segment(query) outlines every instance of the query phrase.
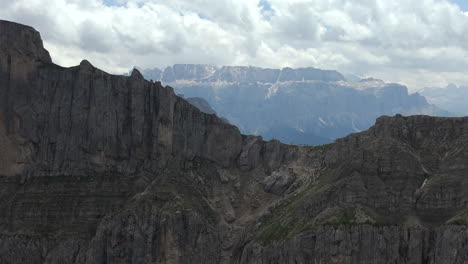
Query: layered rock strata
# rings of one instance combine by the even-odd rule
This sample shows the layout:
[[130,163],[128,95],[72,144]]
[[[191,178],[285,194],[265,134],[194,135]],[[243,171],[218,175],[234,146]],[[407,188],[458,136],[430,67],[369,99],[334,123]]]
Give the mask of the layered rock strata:
[[0,20],[0,223],[0,263],[463,263],[468,261],[467,237],[468,197],[468,118],[439,118],[424,116],[381,117],[371,129],[338,140],[333,144],[316,147],[286,145],[276,141],[264,142],[261,137],[242,135],[237,128],[210,114],[203,113],[183,99],[175,95],[172,88],[144,80],[137,69],[129,77],[111,75],[96,68],[85,60],[75,67],[64,68],[54,64],[43,46],[38,32],[29,27]]

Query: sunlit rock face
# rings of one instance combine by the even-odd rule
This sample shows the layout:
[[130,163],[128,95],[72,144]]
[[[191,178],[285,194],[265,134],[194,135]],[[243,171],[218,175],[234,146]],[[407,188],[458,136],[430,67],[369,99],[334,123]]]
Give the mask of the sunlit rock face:
[[464,263],[468,261],[467,226],[468,220],[468,118],[441,118],[425,116],[383,116],[368,130],[339,139],[333,144],[316,147],[286,145],[276,140],[265,142],[261,137],[242,135],[236,127],[211,114],[204,113],[174,93],[173,89],[158,82],[146,81],[137,69],[127,77],[107,74],[86,61],[75,67],[65,68],[53,64],[37,32],[29,27],[0,20],[0,181],[0,263],[338,263]]

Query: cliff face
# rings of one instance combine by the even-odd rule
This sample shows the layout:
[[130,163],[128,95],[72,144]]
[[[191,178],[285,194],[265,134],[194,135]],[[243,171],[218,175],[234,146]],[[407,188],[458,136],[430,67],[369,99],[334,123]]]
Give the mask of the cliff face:
[[285,145],[277,141],[264,142],[260,137],[241,135],[237,128],[224,122],[214,115],[203,113],[160,83],[146,81],[136,69],[129,77],[109,75],[84,61],[77,67],[65,68],[53,64],[36,31],[32,28],[0,20],[0,93],[2,102],[0,117],[0,263],[311,263],[441,263],[442,258],[458,264],[468,260],[467,238],[468,168],[468,118],[401,117],[381,117],[370,130],[338,140],[335,144],[318,147],[305,147]]
[[256,224],[238,245],[235,257],[239,263],[455,263],[463,263],[468,258],[467,229],[467,211],[468,135],[467,118],[451,119],[422,116],[406,117],[381,117],[369,131],[351,135],[338,141],[326,151],[321,173],[315,174],[311,183],[291,196],[285,198],[270,208],[268,213],[257,220]]

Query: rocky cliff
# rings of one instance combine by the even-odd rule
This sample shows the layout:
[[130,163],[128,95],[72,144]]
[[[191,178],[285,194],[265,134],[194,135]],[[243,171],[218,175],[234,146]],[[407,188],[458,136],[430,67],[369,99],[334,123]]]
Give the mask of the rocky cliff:
[[29,27],[5,21],[0,21],[0,156],[0,263],[463,263],[468,261],[467,225],[468,221],[468,118],[439,118],[424,116],[402,117],[381,117],[370,130],[337,140],[334,144],[315,147],[286,145],[276,141],[264,142],[261,137],[241,135],[237,128],[210,114],[203,113],[160,83],[145,81],[139,71],[134,70],[130,77],[110,75],[84,61],[77,67],[65,68],[53,64],[36,31]]

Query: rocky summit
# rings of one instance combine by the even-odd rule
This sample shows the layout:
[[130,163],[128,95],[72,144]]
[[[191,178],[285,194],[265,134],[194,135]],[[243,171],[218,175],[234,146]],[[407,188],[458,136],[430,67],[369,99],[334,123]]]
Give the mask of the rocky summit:
[[276,141],[263,141],[261,137],[242,135],[238,129],[214,115],[202,112],[159,82],[146,81],[137,69],[129,77],[107,74],[84,60],[77,67],[64,68],[54,64],[43,46],[38,32],[29,27],[5,21],[0,22],[0,263],[315,263],[467,263],[468,256],[468,118],[441,118],[425,116],[381,116],[369,130],[338,139],[335,143],[316,147],[286,145]]

